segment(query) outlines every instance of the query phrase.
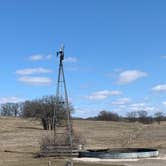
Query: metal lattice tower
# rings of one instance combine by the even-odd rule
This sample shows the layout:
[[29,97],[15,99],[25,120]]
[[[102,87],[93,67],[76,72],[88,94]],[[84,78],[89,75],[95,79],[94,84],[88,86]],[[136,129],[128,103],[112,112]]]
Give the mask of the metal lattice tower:
[[64,46],[62,45],[60,49],[57,53],[57,55],[60,59],[59,64],[58,78],[57,83],[56,98],[56,102],[55,104],[56,106],[54,110],[54,116],[53,120],[54,130],[54,141],[56,137],[59,134],[57,130],[58,130],[58,121],[57,117],[58,111],[61,111],[60,108],[62,105],[64,109],[65,107],[65,113],[64,126],[64,130],[61,134],[62,138],[64,135],[62,135],[67,133],[68,141],[68,146],[71,147],[71,151],[72,149],[72,131],[73,133],[72,125],[71,114],[69,104],[68,96],[67,91],[65,78],[63,66],[64,54]]

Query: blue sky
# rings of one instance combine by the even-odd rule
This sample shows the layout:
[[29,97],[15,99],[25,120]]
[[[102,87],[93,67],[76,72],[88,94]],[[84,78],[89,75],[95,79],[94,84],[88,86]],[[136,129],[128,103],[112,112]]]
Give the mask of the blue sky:
[[124,115],[129,111],[146,110],[151,114],[160,110],[166,113],[166,82],[165,78],[166,58],[166,12],[165,8],[166,4],[166,0],[139,0],[135,1],[131,0],[90,0],[72,0],[68,1],[62,0],[30,0],[26,1],[18,0],[0,0],[0,55],[1,59],[0,72],[1,81],[0,92],[0,103],[21,101],[28,99],[34,99],[44,95],[55,94],[56,88],[58,61],[56,58],[56,52],[59,48],[61,43],[65,43],[65,71],[68,90],[70,99],[76,110],[74,115],[83,117],[94,116],[100,111],[104,109]]

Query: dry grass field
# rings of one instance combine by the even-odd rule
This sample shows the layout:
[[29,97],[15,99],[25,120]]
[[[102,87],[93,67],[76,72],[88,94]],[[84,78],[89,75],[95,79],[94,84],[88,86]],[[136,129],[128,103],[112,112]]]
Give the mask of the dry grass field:
[[[74,123],[74,128],[85,136],[87,143],[85,148],[101,148],[124,147],[154,147],[159,149],[164,152],[166,148],[166,122],[162,122],[160,126],[156,123],[148,125],[144,125],[139,123],[112,122],[93,121],[76,120]],[[40,142],[42,135],[46,134],[47,131],[43,131],[40,122],[36,121],[32,119],[25,119],[5,117],[1,117],[0,120],[0,166],[47,166],[50,159],[54,164],[52,165],[60,166],[64,165],[65,159],[58,160],[53,158],[34,158],[35,154],[40,150]],[[75,166],[89,166],[94,164],[86,164],[76,163]],[[119,163],[126,166],[131,164]]]

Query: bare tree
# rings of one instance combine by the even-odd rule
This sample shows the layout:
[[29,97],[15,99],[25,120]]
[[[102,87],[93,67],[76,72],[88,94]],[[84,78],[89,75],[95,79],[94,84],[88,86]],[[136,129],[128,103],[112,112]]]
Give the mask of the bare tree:
[[155,118],[155,119],[158,123],[159,125],[160,123],[164,118],[164,113],[160,111],[161,112],[157,112],[154,114]]
[[[46,130],[51,129],[53,129],[53,120],[54,110],[56,113],[56,123],[61,124],[63,123],[66,115],[66,109],[64,104],[62,103],[60,103],[56,104],[56,100],[57,101],[55,96],[45,96],[40,99],[29,101],[25,101],[24,106],[23,104],[23,109],[22,116],[25,117],[33,117],[41,119],[42,124],[44,129]],[[70,108],[70,112],[73,112],[74,110],[72,106],[70,104],[69,110]]]
[[12,111],[14,116],[17,117],[19,113],[19,109],[20,107],[19,103],[12,103],[11,106]]
[[4,116],[13,116],[17,117],[19,113],[20,107],[19,103],[4,103],[6,104],[2,104],[1,107],[1,115]]
[[127,114],[127,118],[130,122],[134,122],[137,121],[137,112],[133,111],[132,112],[128,112]]
[[103,110],[103,112],[102,110],[96,118],[97,120],[110,121],[118,121],[120,118],[118,114],[111,112],[110,112]]
[[149,116],[148,117],[148,112],[143,110],[141,111],[137,111],[138,117],[139,122],[147,124],[153,123],[154,119],[153,117]]
[[4,116],[12,116],[11,105],[10,103],[4,103],[6,104],[2,104],[1,107],[1,115]]

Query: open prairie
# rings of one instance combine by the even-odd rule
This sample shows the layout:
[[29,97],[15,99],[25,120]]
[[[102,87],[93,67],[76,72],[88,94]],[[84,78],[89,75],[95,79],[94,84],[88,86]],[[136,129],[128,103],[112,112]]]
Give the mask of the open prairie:
[[[125,147],[147,147],[158,148],[161,153],[161,157],[165,156],[166,142],[166,122],[162,122],[160,125],[156,123],[148,125],[144,125],[139,123],[111,122],[97,121],[74,120],[74,126],[75,130],[79,131],[86,139],[86,144],[85,148],[102,148]],[[0,165],[5,166],[26,166],[30,165],[47,166],[49,159],[58,166],[64,165],[65,159],[58,160],[53,158],[34,158],[35,154],[40,150],[40,141],[42,136],[48,132],[42,129],[40,122],[32,119],[26,119],[5,117],[1,117],[0,120]],[[115,165],[146,165],[150,162],[149,166],[154,164],[159,166],[161,165],[165,166],[166,162],[165,160],[150,160],[146,159],[135,162],[116,162]],[[81,166],[86,164],[77,162],[76,165]],[[110,165],[112,163],[104,163]]]

